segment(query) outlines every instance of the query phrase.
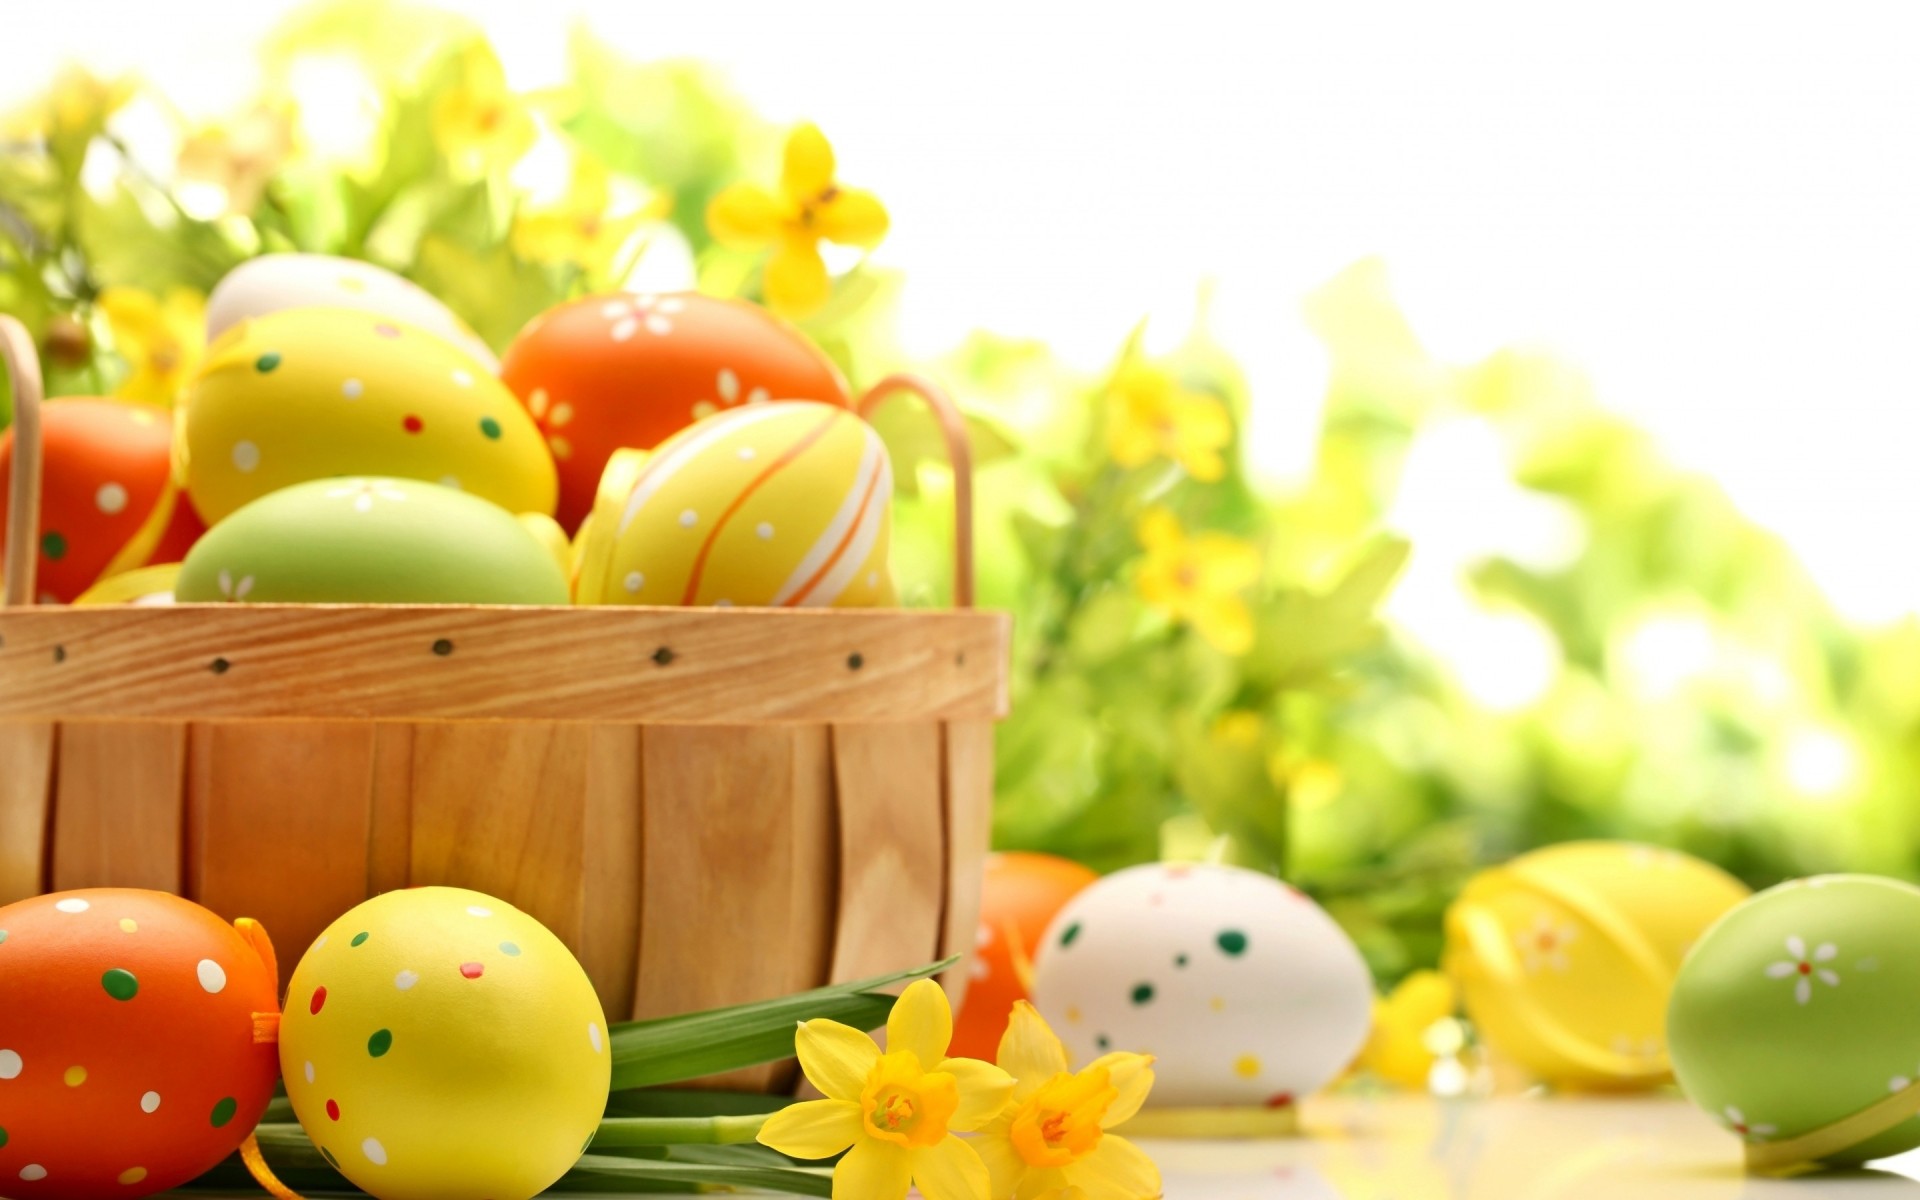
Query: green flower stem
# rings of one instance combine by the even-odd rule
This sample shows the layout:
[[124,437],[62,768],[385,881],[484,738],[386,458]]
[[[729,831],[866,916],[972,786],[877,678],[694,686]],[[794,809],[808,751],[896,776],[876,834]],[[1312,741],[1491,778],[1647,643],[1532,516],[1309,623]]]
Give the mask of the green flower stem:
[[594,1150],[643,1146],[692,1145],[731,1145],[753,1143],[767,1118],[763,1116],[719,1116],[703,1118],[610,1118],[603,1120],[590,1146]]

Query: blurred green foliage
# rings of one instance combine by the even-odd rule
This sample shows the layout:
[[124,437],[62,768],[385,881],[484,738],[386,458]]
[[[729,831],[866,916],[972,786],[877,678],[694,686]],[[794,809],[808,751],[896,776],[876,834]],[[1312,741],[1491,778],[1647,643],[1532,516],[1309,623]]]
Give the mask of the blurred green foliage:
[[[907,367],[947,380],[969,413],[981,462],[979,536],[981,602],[1015,614],[1013,714],[1000,731],[995,836],[1001,846],[1059,851],[1106,869],[1161,855],[1219,855],[1286,872],[1327,901],[1387,978],[1436,960],[1440,911],[1466,872],[1526,848],[1576,836],[1643,838],[1699,853],[1758,883],[1822,868],[1913,872],[1920,816],[1907,800],[1920,767],[1920,627],[1847,628],[1784,547],[1742,517],[1712,482],[1666,463],[1645,435],[1602,408],[1573,367],[1517,349],[1469,365],[1435,362],[1395,306],[1378,263],[1360,263],[1312,296],[1304,312],[1331,364],[1318,445],[1306,477],[1280,487],[1249,477],[1240,443],[1256,396],[1204,321],[1175,353],[1153,360],[1122,330],[1111,370],[1091,379],[1064,366],[1043,343],[978,334],[937,363],[911,362],[892,335],[899,276],[860,263],[837,279],[828,305],[801,322],[860,386]],[[0,123],[0,305],[40,338],[53,393],[102,392],[185,375],[198,348],[129,321],[113,295],[202,295],[234,264],[263,251],[304,250],[361,256],[420,281],[498,347],[543,308],[592,290],[616,288],[670,249],[708,292],[760,296],[761,259],[714,244],[703,213],[727,184],[775,177],[781,136],[698,64],[631,62],[581,30],[567,86],[528,96],[509,91],[479,29],[427,9],[351,0],[304,11],[265,47],[276,91],[226,120],[198,126],[141,89],[69,71],[42,102]],[[1386,636],[1376,614],[1407,566],[1408,543],[1393,535],[1412,462],[1440,431],[1467,427],[1499,446],[1514,493],[1550,507],[1577,544],[1553,563],[1493,550],[1458,562],[1411,559],[1427,581]],[[899,470],[896,569],[910,604],[948,603],[952,481],[930,421],[903,405],[877,417]],[[1537,677],[1492,699],[1473,683],[1489,648],[1418,635],[1434,595],[1522,627],[1547,657]],[[529,185],[529,153],[553,168]]]

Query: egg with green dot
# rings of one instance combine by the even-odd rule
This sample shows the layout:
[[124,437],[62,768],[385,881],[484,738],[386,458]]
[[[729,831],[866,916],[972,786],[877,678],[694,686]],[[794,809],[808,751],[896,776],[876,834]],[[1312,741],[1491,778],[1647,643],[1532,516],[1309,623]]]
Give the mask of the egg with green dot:
[[1324,1087],[1353,1059],[1369,1031],[1373,993],[1370,975],[1353,942],[1325,912],[1304,895],[1271,876],[1225,864],[1152,864],[1117,872],[1082,891],[1059,913],[1035,954],[1032,1000],[1061,1036],[1073,1061],[1086,1062],[1110,1050],[1155,1054],[1157,1081],[1140,1134],[1178,1135],[1183,1126],[1233,1132],[1285,1132],[1294,1100]]
[[384,1200],[525,1200],[543,1191],[575,1163],[600,1122],[610,1080],[611,1060],[605,1015],[582,967],[562,943],[534,919],[498,899],[464,889],[429,887],[390,892],[359,905],[322,934],[293,972],[281,1035],[281,1058],[289,1099],[309,1138],[354,1185]]
[[179,601],[212,603],[509,604],[566,605],[568,581],[551,548],[528,523],[481,498],[435,484],[408,479],[348,477],[294,485],[250,503],[207,533],[188,555],[173,588]]
[[1920,959],[1912,951],[1920,932],[1920,888],[1888,878],[1840,874],[1790,882],[1751,897],[1712,926],[1689,952],[1674,982],[1667,1018],[1669,1050],[1676,1078],[1688,1097],[1743,1144],[1749,1166],[1763,1170],[1799,1168],[1814,1163],[1844,1167],[1920,1147],[1920,1026],[1912,1017],[1913,996],[1920,993]]
[[255,499],[299,482],[360,472],[427,481],[457,478],[463,489],[511,510],[552,514],[557,500],[557,475],[552,455],[532,417],[487,369],[452,344],[419,328],[344,307],[313,307],[275,312],[238,322],[216,339],[185,389],[181,404],[179,465],[193,509],[212,526]]

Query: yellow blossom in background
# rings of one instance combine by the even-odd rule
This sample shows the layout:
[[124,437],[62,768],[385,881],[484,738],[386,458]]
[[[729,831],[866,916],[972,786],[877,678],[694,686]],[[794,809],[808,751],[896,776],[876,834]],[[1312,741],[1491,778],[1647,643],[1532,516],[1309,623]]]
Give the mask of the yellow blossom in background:
[[614,201],[606,168],[595,159],[581,157],[575,161],[567,193],[555,204],[526,209],[516,216],[511,234],[514,251],[525,259],[547,263],[570,263],[596,274],[605,272],[636,232],[645,224],[662,219],[672,210],[671,196],[660,194],[623,213],[613,213]]
[[107,288],[98,302],[108,321],[116,351],[126,362],[131,370],[116,390],[116,395],[156,405],[171,405],[201,357],[205,339],[205,299],[199,293],[186,289],[171,290],[164,299],[132,287]]
[[1225,462],[1221,452],[1232,438],[1232,423],[1225,405],[1213,396],[1185,390],[1168,370],[1134,359],[1120,369],[1108,392],[1108,448],[1115,462],[1124,467],[1138,467],[1161,457],[1173,460],[1197,481],[1215,481],[1225,474]]
[[848,1151],[833,1171],[834,1200],[900,1200],[913,1185],[929,1200],[983,1200],[990,1178],[975,1149],[954,1134],[977,1130],[1003,1113],[1015,1083],[1001,1068],[976,1060],[946,1057],[952,1034],[952,1015],[944,990],[930,980],[919,980],[905,989],[888,1020],[886,1053],[867,1035],[837,1022],[818,1019],[800,1025],[795,1048],[806,1077],[827,1099],[795,1104],[770,1117],[757,1136],[761,1143],[795,1158],[817,1160]]
[[179,195],[184,208],[197,218],[210,219],[229,214],[250,214],[258,207],[268,183],[293,149],[293,114],[285,103],[261,102],[231,123],[209,126],[190,134],[181,145],[178,159]]
[[77,138],[91,138],[138,90],[137,82],[127,78],[103,79],[78,66],[68,66],[59,73],[49,93],[37,102],[14,111],[0,125],[0,130],[10,137],[23,138],[44,137],[52,141]]
[[1210,531],[1189,536],[1170,512],[1155,507],[1140,522],[1138,535],[1148,554],[1135,579],[1138,592],[1150,604],[1187,623],[1220,650],[1231,655],[1245,653],[1252,645],[1254,633],[1251,612],[1242,593],[1260,577],[1260,557],[1254,545],[1225,534]]
[[984,1127],[973,1142],[991,1174],[993,1200],[1062,1200],[1153,1200],[1162,1194],[1160,1170],[1142,1150],[1108,1131],[1135,1116],[1155,1082],[1151,1056],[1120,1052],[1110,1053],[1073,1073],[1063,1044],[1029,1002],[1017,1001],[997,1054],[999,1065],[1015,1078],[1009,1110]]
[[1425,1090],[1436,1056],[1429,1044],[1429,1033],[1438,1023],[1453,1016],[1456,1009],[1456,993],[1450,980],[1442,973],[1423,969],[1407,976],[1389,996],[1375,1000],[1373,1029],[1354,1067],[1402,1087]]
[[433,135],[440,150],[455,168],[475,172],[513,164],[531,148],[537,136],[537,128],[523,101],[507,87],[504,70],[486,42],[477,38],[459,52],[456,83],[442,91],[435,102],[432,118]]
[[772,308],[789,315],[803,315],[823,307],[832,292],[827,269],[819,251],[820,241],[868,249],[878,246],[889,229],[889,217],[879,200],[870,192],[844,187],[835,182],[835,157],[830,143],[817,127],[810,123],[795,127],[786,144],[781,179],[777,192],[753,183],[735,183],[713,198],[706,219],[715,238],[725,246],[747,249],[774,248],[765,271],[764,295]]

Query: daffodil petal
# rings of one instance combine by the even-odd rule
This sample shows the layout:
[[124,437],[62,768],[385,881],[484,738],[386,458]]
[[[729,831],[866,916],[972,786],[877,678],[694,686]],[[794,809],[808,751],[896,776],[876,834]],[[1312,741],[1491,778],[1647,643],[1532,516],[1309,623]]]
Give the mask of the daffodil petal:
[[836,1166],[833,1177],[833,1200],[898,1200],[906,1194],[912,1179],[912,1157],[904,1147],[871,1138],[865,1138],[856,1143],[853,1148]]
[[1165,508],[1156,507],[1147,511],[1139,521],[1138,536],[1143,547],[1151,551],[1177,546],[1182,540],[1182,532],[1177,518]]
[[1250,612],[1245,603],[1236,597],[1204,597],[1195,604],[1191,622],[1202,636],[1224,653],[1231,655],[1245,654],[1251,647],[1253,642],[1253,626]]
[[1153,1200],[1162,1194],[1161,1174],[1150,1157],[1124,1138],[1107,1134],[1089,1156],[1061,1169],[1066,1182],[1091,1194],[1118,1200]]
[[971,1146],[951,1134],[935,1146],[917,1149],[912,1152],[912,1181],[927,1200],[978,1200],[987,1195],[991,1177],[979,1156]]
[[1015,1004],[997,1052],[997,1062],[1016,1079],[1014,1098],[1024,1100],[1053,1078],[1070,1070],[1065,1047],[1031,1003],[1023,1000]]
[[814,212],[814,228],[821,236],[834,243],[870,249],[884,240],[890,225],[888,213],[879,200],[870,192],[858,189],[841,188],[834,191],[830,198],[818,204]]
[[1190,477],[1200,482],[1214,482],[1224,477],[1226,468],[1224,457],[1215,450],[1184,443],[1178,450],[1177,460]]
[[1258,551],[1250,544],[1227,535],[1209,533],[1195,539],[1194,547],[1199,563],[1202,590],[1215,593],[1236,592],[1254,583],[1259,577],[1261,564]]
[[781,242],[767,265],[764,291],[769,304],[782,313],[798,316],[814,312],[825,304],[832,291],[825,264],[812,240],[790,236]]
[[785,145],[780,189],[789,201],[796,206],[814,200],[832,186],[835,170],[835,158],[830,142],[816,125],[809,122],[794,127]]
[[720,244],[737,248],[750,249],[771,244],[780,237],[786,213],[780,200],[762,187],[749,183],[740,183],[727,187],[710,202],[706,215],[708,227]]
[[818,1019],[801,1024],[796,1037],[796,1053],[806,1077],[829,1099],[859,1102],[868,1076],[879,1062],[880,1051],[870,1037],[841,1023]]
[[923,1069],[931,1070],[946,1057],[953,1033],[951,1007],[944,990],[932,980],[921,979],[908,986],[894,1006],[887,1023],[887,1047],[889,1054],[908,1050],[917,1057]]
[[1068,1191],[1064,1174],[1058,1169],[1030,1170],[1021,1180],[1013,1193],[1015,1200],[1058,1200]]
[[936,1069],[955,1076],[961,1103],[947,1124],[954,1132],[972,1132],[992,1121],[1006,1110],[1015,1086],[1013,1078],[1002,1068],[977,1060],[962,1058],[947,1058]]
[[828,1099],[794,1104],[770,1116],[758,1135],[758,1141],[780,1153],[804,1160],[824,1159],[840,1154],[859,1140],[863,1128],[859,1106],[850,1101]]
[[1155,1077],[1152,1067],[1154,1060],[1151,1056],[1125,1052],[1112,1052],[1094,1061],[1085,1070],[1104,1068],[1109,1072],[1109,1083],[1118,1093],[1101,1122],[1103,1128],[1113,1128],[1136,1115],[1153,1087]]
[[1012,1196],[1027,1167],[1012,1143],[1009,1133],[1012,1118],[1003,1116],[990,1122],[968,1141],[987,1168],[991,1182],[990,1195],[997,1198]]

